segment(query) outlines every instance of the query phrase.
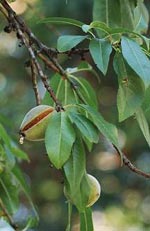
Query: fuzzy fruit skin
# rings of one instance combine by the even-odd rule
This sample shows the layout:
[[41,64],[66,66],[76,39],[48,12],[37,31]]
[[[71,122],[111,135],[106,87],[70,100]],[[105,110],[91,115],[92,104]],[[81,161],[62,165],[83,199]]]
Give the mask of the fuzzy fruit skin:
[[87,207],[91,207],[99,198],[101,193],[101,188],[100,184],[97,179],[93,176],[89,174],[87,174],[88,179],[91,191],[90,190],[89,199],[87,205]]
[[30,141],[37,141],[44,140],[45,135],[45,131],[47,127],[49,119],[49,118],[54,110],[55,111],[56,110],[52,107],[47,105],[38,105],[30,110],[25,116],[21,124],[20,129],[20,143],[23,143],[23,140],[24,138]]

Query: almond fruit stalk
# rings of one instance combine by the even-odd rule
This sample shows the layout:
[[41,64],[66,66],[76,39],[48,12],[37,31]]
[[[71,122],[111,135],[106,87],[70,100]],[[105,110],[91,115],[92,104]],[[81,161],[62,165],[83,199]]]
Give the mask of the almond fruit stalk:
[[32,141],[37,141],[44,140],[45,135],[45,131],[47,127],[49,118],[51,115],[53,111],[55,111],[56,110],[52,107],[47,105],[40,105],[31,109],[25,116],[21,124],[19,133],[20,135],[20,141],[19,139],[20,144],[23,144],[24,139],[26,139]]

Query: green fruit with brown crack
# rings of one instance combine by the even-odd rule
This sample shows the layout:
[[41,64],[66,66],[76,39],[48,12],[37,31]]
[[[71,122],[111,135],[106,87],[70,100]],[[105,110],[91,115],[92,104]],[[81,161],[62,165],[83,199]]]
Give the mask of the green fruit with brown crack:
[[88,200],[87,207],[89,207],[93,205],[99,198],[101,193],[101,188],[100,184],[97,179],[93,176],[89,174],[87,174],[88,179],[90,188],[89,198]]
[[19,133],[20,135],[20,143],[23,144],[24,139],[26,139],[32,141],[37,141],[44,140],[46,128],[47,128],[48,122],[51,115],[55,110],[53,107],[46,105],[40,105],[31,109],[25,116],[21,124]]

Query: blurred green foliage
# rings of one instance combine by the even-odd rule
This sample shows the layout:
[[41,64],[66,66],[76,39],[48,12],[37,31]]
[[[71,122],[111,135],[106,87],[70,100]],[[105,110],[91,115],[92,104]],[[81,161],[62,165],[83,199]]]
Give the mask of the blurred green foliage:
[[[150,231],[150,196],[149,192],[150,188],[150,181],[135,174],[125,167],[120,167],[120,161],[107,142],[102,136],[99,144],[94,146],[93,153],[87,154],[89,160],[87,161],[89,172],[96,176],[101,183],[102,193],[100,200],[94,206],[94,215],[95,231],[105,230],[126,231],[136,230],[137,231]],[[17,143],[19,139],[18,131],[21,121],[28,110],[35,105],[35,100],[30,77],[30,73],[28,69],[25,65],[27,58],[27,54],[24,48],[19,46],[14,34],[5,34],[2,29],[6,23],[1,14],[0,19],[0,83],[0,121],[2,121],[8,133]],[[63,179],[61,173],[51,166],[46,155],[46,151],[42,142],[34,144],[28,142],[22,147],[29,155],[30,163],[24,162],[20,163],[21,167],[25,172],[32,191],[32,198],[38,209],[40,217],[40,223],[38,227],[31,230],[40,231],[52,230],[59,231],[65,229],[67,218],[67,205],[64,201],[63,190]],[[92,21],[92,10],[93,0],[87,0],[77,1],[69,0],[67,4],[65,0],[53,0],[49,1],[45,0],[37,0],[32,3],[28,2],[22,16],[37,36],[40,39],[49,46],[56,47],[56,41],[59,35],[68,34],[78,34],[77,29],[73,27],[42,24],[38,24],[39,19],[52,16],[70,17],[82,21],[87,24]],[[149,171],[150,161],[150,151],[135,120],[132,116],[122,124],[119,124],[120,132],[120,143],[130,159],[132,159],[137,166],[145,171]],[[117,110],[116,105],[117,81],[113,70],[109,69],[106,77],[101,77],[101,83],[97,87],[97,80],[91,78],[91,74],[86,74],[86,78],[90,80],[97,92],[100,110],[104,116],[109,121],[116,123],[118,119],[115,117]],[[22,216],[27,216],[29,210],[26,204],[26,199],[22,198],[22,204],[18,212],[15,217],[16,221],[23,220]],[[75,58],[66,62],[65,58],[59,59],[65,67],[73,67],[77,65],[79,61]],[[39,79],[40,92],[44,96],[44,89]],[[76,215],[76,211],[74,211],[74,223],[78,222]],[[150,112],[147,110],[147,119],[150,120]],[[47,71],[50,78],[53,74]],[[146,1],[149,10],[150,4]]]

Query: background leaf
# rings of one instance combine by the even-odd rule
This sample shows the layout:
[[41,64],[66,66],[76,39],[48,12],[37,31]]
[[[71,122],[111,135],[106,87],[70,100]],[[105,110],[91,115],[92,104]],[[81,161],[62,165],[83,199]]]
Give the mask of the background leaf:
[[47,17],[49,18],[45,18],[38,21],[38,23],[47,23],[65,25],[72,25],[70,26],[74,25],[72,26],[82,27],[83,24],[85,24],[81,22],[81,21],[70,18],[58,17]]
[[143,2],[140,0],[141,1],[137,1],[137,5],[135,9],[134,10],[134,31],[139,32],[137,33],[141,33],[145,32],[145,34],[148,28],[149,18],[149,14],[147,9]]
[[[39,217],[34,205],[31,198],[31,192],[29,186],[26,181],[25,179],[25,175],[24,177],[23,173],[18,166],[15,166],[12,170],[12,174],[15,180],[19,186],[22,191],[23,191],[29,202],[34,212],[35,217],[36,221],[36,223],[39,219]],[[30,218],[33,219],[33,218],[34,217]]]
[[142,104],[142,108],[144,112],[148,112],[150,109],[150,86],[146,89],[144,97]]
[[63,52],[67,51],[71,49],[87,38],[87,36],[73,35],[75,36],[69,35],[63,35],[65,36],[60,36],[58,39],[57,44],[57,48],[59,52]]
[[142,103],[144,95],[145,89],[144,90],[144,85],[141,79],[136,74],[126,63],[123,58],[121,54],[116,54],[114,60],[114,68],[116,72],[118,77],[119,87],[117,97],[117,104],[119,115],[119,121],[122,121],[134,114],[137,109]]
[[[106,23],[107,26],[114,27],[125,27],[129,29],[133,29],[133,10],[135,6],[135,1],[133,0],[110,0],[104,0],[98,1],[100,0],[94,0],[93,17],[94,20],[97,20]],[[125,19],[129,18],[128,19],[128,20]],[[117,15],[116,13],[117,11]]]
[[129,38],[123,36],[121,41],[122,53],[125,59],[129,65],[139,76],[143,81],[147,88],[150,83],[150,79],[149,75],[150,71],[150,61],[144,53],[139,45],[133,40]]
[[108,66],[110,55],[112,51],[112,47],[109,41],[102,39],[92,39],[89,46],[90,52],[94,61],[97,66],[102,72],[105,75],[107,71],[108,67]]
[[143,111],[140,107],[136,112],[136,113],[135,115],[140,128],[149,146],[150,146],[150,133],[149,126]]
[[0,198],[5,206],[8,212],[8,213],[12,214],[16,212],[18,208],[19,204],[18,191],[18,185],[15,184],[12,179],[12,174],[8,172],[5,172],[0,175]]

